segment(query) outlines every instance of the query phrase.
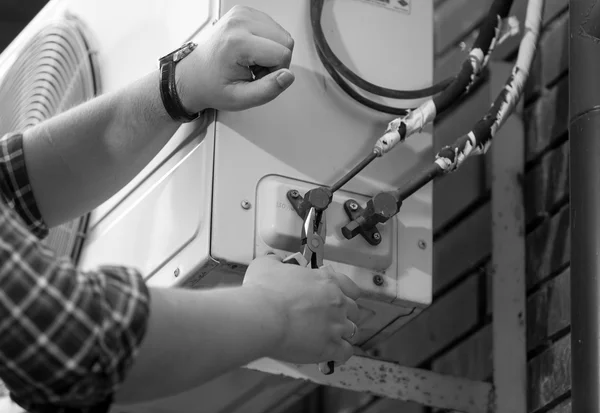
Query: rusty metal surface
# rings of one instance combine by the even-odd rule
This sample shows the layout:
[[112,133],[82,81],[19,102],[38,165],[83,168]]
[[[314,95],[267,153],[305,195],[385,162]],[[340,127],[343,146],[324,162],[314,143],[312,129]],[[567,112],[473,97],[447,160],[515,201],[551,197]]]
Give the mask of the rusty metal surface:
[[[525,217],[521,179],[524,173],[524,163],[525,141],[523,124],[519,116],[520,106],[499,132],[492,149],[492,253],[493,353],[495,397],[494,412],[499,413],[519,413],[527,411],[527,376],[526,340],[525,229]],[[496,63],[491,65],[491,84],[493,95],[497,94],[511,72],[511,64]]]
[[283,363],[270,359],[261,359],[249,364],[246,368],[277,374],[321,384],[398,400],[411,401],[433,407],[451,409],[468,413],[484,413],[489,412],[493,396],[493,392],[491,383],[475,381],[438,374],[427,370],[405,367],[396,363],[376,359],[365,356],[354,356],[344,365],[337,368],[334,374],[327,376],[320,373],[316,365],[296,365]]

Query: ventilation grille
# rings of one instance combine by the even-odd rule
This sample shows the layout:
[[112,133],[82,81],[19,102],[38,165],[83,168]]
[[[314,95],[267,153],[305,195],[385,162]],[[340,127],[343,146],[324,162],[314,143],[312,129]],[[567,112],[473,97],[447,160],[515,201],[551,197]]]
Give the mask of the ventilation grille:
[[[84,34],[84,28],[78,20],[71,17],[67,17],[48,24],[29,40],[11,66],[0,79],[0,136],[12,131],[23,130],[39,123],[59,113],[88,100],[97,94],[99,85],[93,54]],[[68,256],[77,261],[86,230],[89,215],[52,229],[44,242],[61,256]]]

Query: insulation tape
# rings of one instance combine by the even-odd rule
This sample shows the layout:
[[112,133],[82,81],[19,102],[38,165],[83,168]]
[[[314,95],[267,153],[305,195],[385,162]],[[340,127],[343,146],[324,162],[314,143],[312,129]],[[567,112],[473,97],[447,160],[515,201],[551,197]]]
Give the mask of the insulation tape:
[[496,119],[491,128],[491,136],[493,137],[497,131],[504,123],[510,115],[521,97],[528,78],[530,69],[536,53],[537,45],[542,18],[543,4],[543,0],[530,0],[528,4],[527,16],[525,23],[525,32],[521,41],[516,64],[512,72],[511,77],[503,89],[504,99],[496,115]]
[[435,105],[431,99],[422,104],[417,108],[404,117],[404,121],[406,128],[406,134],[405,139],[413,134],[421,132],[424,126],[431,122],[435,119],[436,115],[436,109]]
[[389,123],[384,135],[379,139],[375,145],[374,150],[380,156],[392,150],[398,143],[403,141],[408,137],[423,130],[423,127],[434,120],[436,116],[436,107],[432,99],[425,102],[405,116],[394,119]]
[[464,161],[469,155],[481,153],[481,149],[476,146],[476,138],[472,131],[469,134],[459,140],[454,144],[441,149],[436,156],[435,163],[442,169],[444,173],[449,173],[459,168]]

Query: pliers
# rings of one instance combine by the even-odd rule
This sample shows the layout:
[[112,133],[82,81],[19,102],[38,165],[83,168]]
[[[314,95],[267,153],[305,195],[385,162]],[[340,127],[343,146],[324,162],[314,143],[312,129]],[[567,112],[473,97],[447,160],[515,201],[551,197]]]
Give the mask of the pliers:
[[302,252],[294,253],[283,260],[284,263],[289,263],[305,267],[318,268],[323,266],[324,249],[326,234],[326,228],[325,215],[323,211],[317,212],[316,207],[311,207],[308,211],[304,220],[301,237],[303,248]]
[[[311,207],[308,211],[304,220],[301,236],[303,248],[302,252],[295,253],[285,258],[282,262],[316,269],[323,266],[324,247],[326,236],[326,224],[324,211],[317,211],[316,207]],[[331,375],[334,371],[334,361],[319,363],[319,370],[326,375]]]

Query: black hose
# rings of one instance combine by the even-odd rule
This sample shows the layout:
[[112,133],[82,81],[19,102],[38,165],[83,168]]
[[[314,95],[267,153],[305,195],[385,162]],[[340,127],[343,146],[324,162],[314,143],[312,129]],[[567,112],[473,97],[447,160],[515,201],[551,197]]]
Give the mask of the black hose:
[[[488,59],[493,50],[493,43],[497,36],[497,32],[502,20],[506,18],[512,6],[513,0],[495,0],[490,9],[480,29],[479,34],[470,51],[480,49],[484,57],[484,60]],[[460,72],[453,82],[441,93],[437,96],[433,98],[437,113],[442,113],[464,94],[468,92],[479,73],[475,72],[470,57],[464,61]]]
[[321,25],[321,20],[324,0],[311,0],[310,7],[310,16],[314,40],[317,49],[320,53],[319,56],[324,66],[328,65],[351,83],[368,92],[382,97],[407,100],[428,97],[438,93],[445,89],[448,85],[452,83],[453,78],[449,78],[430,87],[417,90],[398,90],[382,87],[371,83],[362,78],[352,71],[342,62],[338,58],[330,47],[327,41]]
[[346,83],[343,79],[335,70],[324,58],[317,47],[317,53],[327,71],[332,78],[344,92],[357,102],[365,106],[377,111],[390,114],[397,116],[405,116],[410,109],[392,107],[375,102],[363,96]]

